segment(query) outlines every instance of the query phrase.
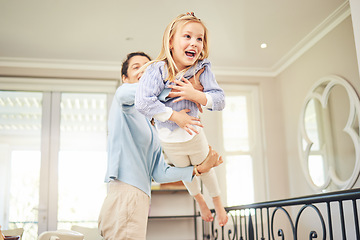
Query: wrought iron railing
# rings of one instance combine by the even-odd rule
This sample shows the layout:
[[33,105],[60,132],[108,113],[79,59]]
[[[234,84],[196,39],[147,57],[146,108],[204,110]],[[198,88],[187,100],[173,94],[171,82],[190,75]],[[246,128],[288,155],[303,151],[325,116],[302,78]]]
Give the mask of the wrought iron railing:
[[[360,198],[360,189],[348,190],[288,199],[276,201],[272,201],[225,208],[229,216],[229,221],[225,227],[219,227],[216,221],[211,223],[209,228],[210,233],[205,233],[202,239],[257,240],[293,239],[296,240],[311,239],[350,240],[360,240],[358,202]],[[214,216],[216,214],[212,209]]]

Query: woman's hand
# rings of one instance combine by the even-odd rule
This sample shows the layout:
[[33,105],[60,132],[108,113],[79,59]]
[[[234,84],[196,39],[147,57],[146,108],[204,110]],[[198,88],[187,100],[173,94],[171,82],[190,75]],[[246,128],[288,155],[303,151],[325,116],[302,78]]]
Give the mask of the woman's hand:
[[210,169],[219,165],[223,163],[223,161],[222,156],[218,156],[220,155],[214,150],[213,150],[211,146],[209,146],[209,152],[207,157],[206,158],[200,165],[196,166],[197,170],[200,174],[203,173],[210,171]]

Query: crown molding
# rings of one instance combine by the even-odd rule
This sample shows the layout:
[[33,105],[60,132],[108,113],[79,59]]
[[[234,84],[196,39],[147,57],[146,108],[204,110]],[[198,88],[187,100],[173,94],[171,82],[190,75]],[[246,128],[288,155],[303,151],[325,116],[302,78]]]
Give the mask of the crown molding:
[[300,41],[287,53],[276,63],[270,68],[247,69],[219,67],[219,68],[214,67],[213,69],[215,74],[221,76],[249,76],[272,77],[276,77],[305,53],[325,36],[329,33],[342,22],[351,15],[351,11],[350,6],[348,1],[346,1],[337,9],[322,22]]
[[272,67],[275,76],[279,75],[283,71],[299,58],[306,52],[323,38],[348,17],[351,15],[350,6],[348,1],[346,1],[337,9],[322,22],[300,41]]
[[65,79],[57,78],[19,77],[0,77],[1,90],[8,90],[31,91],[55,91],[70,92],[74,91],[79,92],[90,92],[113,93],[115,89],[116,91],[117,81],[105,79],[88,80],[80,79],[75,79],[67,78]]
[[244,76],[263,77],[275,77],[275,71],[274,73],[271,69],[261,68],[240,68],[222,67],[212,67],[212,69],[213,73],[217,76]]
[[22,58],[12,58],[0,57],[0,67],[9,67],[32,68],[52,69],[73,70],[84,70],[107,71],[114,71],[119,72],[121,69],[121,62],[105,62],[89,61],[69,60],[47,59]]
[[[217,76],[244,76],[267,77],[275,77],[278,75],[293,63],[331,31],[349,16],[351,15],[350,6],[348,1],[346,1],[306,36],[301,40],[286,54],[276,63],[270,68],[240,68],[218,67],[213,67],[214,74]],[[74,70],[97,71],[114,72],[118,73],[121,69],[121,62],[102,62],[88,61],[66,60],[44,59],[18,58],[10,58],[0,57],[0,67],[11,67],[30,68],[51,69]]]

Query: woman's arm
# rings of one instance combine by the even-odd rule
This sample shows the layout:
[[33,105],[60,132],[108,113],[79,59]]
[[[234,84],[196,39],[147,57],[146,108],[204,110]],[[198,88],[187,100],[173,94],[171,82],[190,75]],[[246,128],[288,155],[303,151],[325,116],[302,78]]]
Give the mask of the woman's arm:
[[201,175],[203,173],[210,171],[210,169],[219,165],[223,163],[222,157],[214,150],[209,146],[210,150],[208,155],[200,165],[181,168],[169,166],[163,159],[163,155],[158,155],[158,159],[157,159],[155,164],[154,169],[152,176],[155,181],[159,183],[172,182],[181,180],[188,181],[192,181],[193,176],[197,175]]

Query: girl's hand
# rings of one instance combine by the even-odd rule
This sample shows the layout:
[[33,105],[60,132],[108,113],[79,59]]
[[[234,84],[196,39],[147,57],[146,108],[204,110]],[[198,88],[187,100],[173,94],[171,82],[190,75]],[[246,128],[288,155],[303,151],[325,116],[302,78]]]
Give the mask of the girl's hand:
[[[193,86],[194,88],[195,89],[199,91],[203,92],[203,88],[204,89],[199,79],[201,74],[204,72],[205,68],[205,67],[201,69],[195,74],[195,75],[188,80]],[[179,91],[174,89],[170,92],[177,92]],[[169,97],[173,97],[171,96],[169,95]]]
[[196,90],[193,86],[190,81],[185,78],[182,78],[183,81],[175,80],[176,85],[169,85],[169,89],[170,88],[173,90],[169,93],[169,97],[179,97],[173,102],[178,102],[184,100],[194,101],[193,97],[194,97],[195,94],[197,94],[198,90]]
[[[188,80],[184,79],[188,82],[186,83],[190,82],[195,90],[202,92],[203,90],[204,89],[199,80],[200,75],[204,72],[205,68],[200,69],[193,77]],[[170,86],[172,89],[170,93],[169,92],[169,97],[173,98],[176,97],[184,97],[182,98],[184,99],[179,99],[174,102],[180,101],[186,99],[186,97],[181,95],[181,93],[179,94],[181,91]],[[190,99],[187,99],[188,100],[192,101],[196,104],[198,108],[201,113],[203,112],[201,105],[197,102]],[[186,90],[187,89],[183,89],[181,90]],[[179,82],[178,80],[176,83]]]
[[194,75],[195,76],[189,79],[189,80],[192,84],[195,89],[199,91],[203,92],[203,88],[204,89],[200,82],[199,78],[202,73],[204,72],[205,68],[205,67],[201,69]]
[[169,120],[173,121],[181,128],[185,130],[186,130],[191,136],[193,131],[194,132],[197,134],[200,133],[196,130],[195,126],[203,127],[203,125],[201,123],[199,118],[193,117],[187,114],[190,110],[188,109],[184,109],[178,112],[176,111],[173,111],[173,113],[169,119]]

